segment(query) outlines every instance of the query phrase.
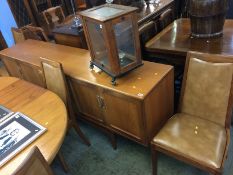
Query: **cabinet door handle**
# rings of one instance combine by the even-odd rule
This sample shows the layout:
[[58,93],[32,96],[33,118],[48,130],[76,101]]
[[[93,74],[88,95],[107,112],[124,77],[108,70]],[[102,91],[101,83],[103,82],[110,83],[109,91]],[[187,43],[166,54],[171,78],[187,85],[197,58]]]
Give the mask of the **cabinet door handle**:
[[102,97],[98,95],[96,96],[98,104],[101,109],[105,109],[106,108],[105,105],[103,97]]
[[101,97],[98,95],[96,96],[99,107],[102,108],[102,106]]
[[101,106],[103,106],[100,108],[105,109],[106,109],[106,104],[105,106],[104,98],[102,97],[100,97],[101,102]]

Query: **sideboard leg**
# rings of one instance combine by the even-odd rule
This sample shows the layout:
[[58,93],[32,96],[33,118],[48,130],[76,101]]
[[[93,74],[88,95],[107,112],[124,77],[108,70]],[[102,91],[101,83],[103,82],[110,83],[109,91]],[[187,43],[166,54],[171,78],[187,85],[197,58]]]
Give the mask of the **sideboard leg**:
[[117,148],[117,142],[116,135],[114,133],[110,132],[108,133],[110,141],[114,150],[118,149]]

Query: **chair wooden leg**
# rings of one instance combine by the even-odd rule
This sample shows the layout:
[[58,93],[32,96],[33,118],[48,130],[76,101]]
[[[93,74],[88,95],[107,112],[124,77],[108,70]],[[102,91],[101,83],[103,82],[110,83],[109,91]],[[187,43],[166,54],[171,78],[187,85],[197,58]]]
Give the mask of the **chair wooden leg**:
[[108,132],[108,135],[112,146],[115,151],[117,148],[117,144],[116,135],[114,133]]
[[152,147],[151,151],[152,159],[152,175],[157,175],[157,151]]
[[88,146],[92,145],[90,143],[90,142],[83,133],[80,128],[77,122],[74,111],[71,105],[72,105],[71,103],[68,107],[70,122],[71,126],[73,127],[84,143]]
[[57,157],[58,155],[58,158],[60,162],[61,163],[63,168],[66,173],[69,171],[69,168],[65,160],[64,159],[64,158],[60,151],[59,150]]
[[82,140],[87,146],[90,146],[91,145],[89,141],[83,133],[80,128],[76,121],[71,121],[72,123],[72,125],[75,130]]

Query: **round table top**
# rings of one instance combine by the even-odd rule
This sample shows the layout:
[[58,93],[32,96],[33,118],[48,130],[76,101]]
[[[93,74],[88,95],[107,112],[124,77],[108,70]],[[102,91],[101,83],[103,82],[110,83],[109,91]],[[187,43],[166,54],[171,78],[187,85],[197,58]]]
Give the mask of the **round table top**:
[[59,150],[65,136],[68,121],[66,108],[62,100],[55,94],[50,91],[25,81],[21,80],[17,78],[9,77],[0,77],[0,104],[13,111],[14,112],[20,112],[24,114],[33,120],[47,129],[47,131],[29,145],[10,160],[4,165],[0,169],[0,175],[9,175],[13,173],[16,169],[24,160],[30,151],[32,147],[37,146],[49,164],[51,163]]

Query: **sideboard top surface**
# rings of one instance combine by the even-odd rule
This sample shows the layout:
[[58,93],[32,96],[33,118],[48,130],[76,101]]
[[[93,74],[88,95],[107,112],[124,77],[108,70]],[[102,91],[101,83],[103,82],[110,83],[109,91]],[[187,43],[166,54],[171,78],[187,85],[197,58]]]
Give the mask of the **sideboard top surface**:
[[10,48],[0,51],[0,58],[12,58],[18,60],[37,66],[41,66],[40,58],[45,58],[53,60],[62,63],[64,69],[64,73],[75,80],[82,81],[97,85],[107,89],[125,94],[135,98],[144,99],[149,93],[167,74],[172,68],[172,66],[154,63],[143,61],[144,65],[117,79],[117,85],[113,86],[111,83],[111,77],[97,68],[94,68],[92,71],[89,67],[90,59],[90,54],[88,50],[81,49],[45,42],[33,40],[25,40],[27,41],[18,44]]

